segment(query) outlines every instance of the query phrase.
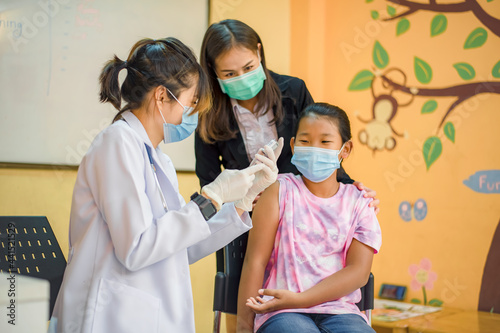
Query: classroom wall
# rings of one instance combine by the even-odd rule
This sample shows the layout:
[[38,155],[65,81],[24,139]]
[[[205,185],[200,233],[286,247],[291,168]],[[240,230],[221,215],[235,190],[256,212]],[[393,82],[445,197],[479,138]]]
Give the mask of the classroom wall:
[[[409,286],[407,300],[424,301],[424,286],[427,303],[467,309],[477,309],[486,260],[500,216],[500,156],[498,152],[500,115],[497,110],[500,100],[500,24],[489,25],[487,15],[476,15],[469,9],[459,13],[441,13],[436,5],[398,18],[409,8],[383,0],[330,1],[322,0],[291,0],[291,74],[305,80],[316,101],[324,101],[341,106],[350,116],[355,151],[343,164],[349,175],[377,191],[377,196],[381,201],[379,219],[383,233],[383,243],[380,253],[375,256],[373,267],[377,290],[382,282]],[[500,2],[478,1],[487,14],[499,17]],[[488,278],[498,277],[500,268],[497,264]],[[393,84],[382,84],[384,76]],[[442,0],[437,3],[454,3]]]
[[[391,68],[397,68],[406,75],[408,86],[422,89],[440,89],[478,82],[498,81],[499,37],[486,27],[471,13],[444,14],[448,23],[445,31],[431,38],[430,27],[436,12],[420,11],[406,17],[410,24],[408,31],[396,36],[398,20],[385,22],[371,17],[386,18],[389,2],[380,0],[369,1],[283,0],[275,1],[221,0],[210,2],[211,22],[227,18],[241,19],[255,28],[263,40],[269,67],[279,73],[295,75],[305,80],[315,100],[338,104],[350,114],[355,150],[344,166],[351,176],[376,190],[381,201],[381,211],[378,217],[383,231],[383,245],[380,253],[376,255],[373,268],[377,290],[381,283],[392,283],[410,286],[408,299],[424,300],[420,281],[426,286],[427,299],[442,301],[445,306],[476,310],[486,259],[500,215],[499,182],[500,157],[498,153],[499,138],[497,129],[500,119],[498,108],[500,97],[493,86],[484,84],[492,93],[479,94],[458,105],[446,120],[453,122],[454,132],[449,125],[446,132],[438,125],[457,97],[424,97],[416,94],[408,106],[408,93],[392,92],[397,104],[394,116],[389,122],[392,129],[403,136],[377,129],[377,123],[362,122],[373,119],[372,109],[376,99],[361,77],[349,88],[357,74],[363,70],[382,74]],[[0,215],[46,215],[51,223],[64,253],[68,250],[67,240],[70,204],[76,171],[63,169],[44,169],[0,168]],[[210,256],[191,266],[197,332],[210,332],[212,320],[213,278],[215,274],[215,256]],[[393,149],[375,150],[360,141],[359,136],[363,130],[377,137],[391,136],[396,144]],[[185,198],[198,189],[198,181],[194,173],[179,174],[180,191]],[[414,72],[415,57],[424,60],[433,71],[430,83],[421,83]],[[482,27],[487,33],[486,41],[479,46],[463,49],[470,31]],[[440,138],[442,148],[438,158],[435,149],[428,150],[426,155],[433,163],[427,166],[424,158],[423,143],[432,136]],[[464,62],[470,64],[475,70],[475,77],[465,81],[453,65]],[[499,3],[480,1],[489,13],[500,13]],[[393,71],[393,82],[402,82],[402,73]],[[377,48],[377,63],[374,63],[373,50],[377,40],[383,49]],[[378,127],[387,129],[387,118],[382,118]],[[471,71],[467,66],[459,67],[462,75]],[[382,86],[375,96],[389,93]],[[399,14],[405,8],[392,5]],[[479,33],[474,39],[485,39]]]

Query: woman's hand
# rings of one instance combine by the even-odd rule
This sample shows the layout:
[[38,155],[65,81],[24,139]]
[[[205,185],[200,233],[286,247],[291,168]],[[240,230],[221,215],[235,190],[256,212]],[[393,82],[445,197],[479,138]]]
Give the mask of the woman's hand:
[[273,151],[268,145],[263,148],[266,155],[258,154],[255,155],[256,160],[262,163],[255,165],[264,165],[265,167],[255,174],[255,178],[253,185],[247,193],[245,197],[235,203],[235,207],[247,211],[251,211],[255,205],[257,198],[264,190],[275,182],[278,174],[277,161],[283,147],[283,138],[278,139],[278,147]]
[[365,190],[366,192],[364,195],[365,198],[373,198],[372,202],[369,205],[369,207],[374,207],[375,214],[378,214],[380,210],[380,200],[376,198],[376,191],[372,190],[373,189],[368,188],[358,181],[356,181],[352,184],[354,185],[360,190]]
[[275,297],[270,299],[266,300],[261,296],[251,297],[247,300],[246,305],[250,308],[256,313],[260,314],[283,309],[288,309],[295,308],[299,306],[300,294],[291,291],[280,289],[261,289],[258,291],[260,295]]
[[204,186],[201,190],[201,194],[216,203],[217,210],[219,210],[224,202],[232,202],[244,198],[249,190],[253,185],[257,173],[265,168],[269,168],[264,164],[258,164],[242,170],[234,170],[226,169],[211,183]]

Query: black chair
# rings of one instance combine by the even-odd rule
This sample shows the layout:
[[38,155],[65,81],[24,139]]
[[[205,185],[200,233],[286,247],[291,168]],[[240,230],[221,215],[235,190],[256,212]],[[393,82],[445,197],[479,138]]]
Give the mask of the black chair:
[[361,301],[356,304],[360,310],[360,311],[364,311],[367,317],[370,327],[371,325],[371,310],[374,309],[374,277],[372,273],[370,273],[369,278],[367,284],[360,288],[361,294]]
[[[248,237],[248,233],[245,233],[227,245],[217,253],[217,271],[215,279],[213,308],[214,316],[213,333],[220,333],[220,329],[221,313],[227,313],[235,315],[237,312],[237,306],[238,290],[244,258],[246,250]],[[371,311],[374,307],[374,278],[371,272],[368,283],[360,289],[362,297],[360,302],[356,304],[360,310],[365,312],[371,327]]]
[[50,298],[49,319],[51,315],[63,277],[66,266],[66,261],[48,221],[46,217],[40,216],[0,216],[0,239],[1,245],[0,268],[0,272],[7,273],[15,273],[44,279],[49,281],[50,285]]

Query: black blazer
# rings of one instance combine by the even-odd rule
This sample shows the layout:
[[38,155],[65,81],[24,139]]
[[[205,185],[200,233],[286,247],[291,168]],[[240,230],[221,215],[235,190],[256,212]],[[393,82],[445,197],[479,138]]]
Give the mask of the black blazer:
[[[237,121],[233,112],[228,112],[231,119],[231,126],[233,130],[237,130],[236,138],[224,141],[220,141],[210,144],[203,142],[197,131],[195,135],[196,173],[200,181],[200,185],[203,186],[211,182],[220,174],[222,165],[225,169],[243,169],[249,166],[249,162],[244,142],[238,127]],[[290,144],[290,140],[295,134],[294,132],[296,127],[299,114],[306,106],[314,102],[303,80],[293,77],[270,72],[273,80],[277,83],[282,95],[282,105],[284,112],[284,119],[276,125],[278,137],[284,137],[284,146],[281,154],[277,162],[277,165],[280,173],[290,173],[299,174],[298,170],[291,162],[292,155]],[[353,181],[345,172],[342,167],[337,172],[337,178],[340,182],[347,183],[352,183]]]

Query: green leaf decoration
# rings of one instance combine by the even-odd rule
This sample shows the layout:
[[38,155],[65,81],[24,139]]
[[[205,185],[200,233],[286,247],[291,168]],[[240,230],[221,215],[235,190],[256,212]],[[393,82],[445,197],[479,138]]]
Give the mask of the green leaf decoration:
[[442,306],[444,302],[438,299],[434,299],[436,298],[429,300],[429,305],[438,307]]
[[487,0],[487,2],[492,2],[494,0]]
[[368,89],[370,88],[374,75],[371,71],[367,70],[362,70],[356,74],[354,78],[351,82],[348,88],[349,91],[358,91]]
[[387,6],[387,13],[390,14],[388,15],[392,17],[396,15],[396,10],[395,8],[391,6]]
[[492,76],[496,78],[500,78],[500,61],[498,61],[494,66],[492,70]]
[[398,36],[406,32],[410,27],[410,22],[409,20],[405,18],[401,18],[397,24],[396,31],[396,36]]
[[434,100],[428,100],[423,106],[421,110],[421,114],[424,114],[431,113],[436,110],[436,109],[438,105],[436,101]]
[[464,45],[464,49],[468,49],[480,47],[481,46],[486,42],[487,38],[487,32],[484,28],[480,27],[472,31],[467,38]]
[[453,66],[457,71],[460,77],[465,80],[470,80],[474,78],[476,73],[474,69],[470,64],[466,63],[457,63],[453,65]]
[[371,13],[371,17],[376,20],[377,19],[379,18],[379,14],[378,11],[372,10]]
[[421,59],[415,56],[414,61],[414,69],[416,77],[418,81],[424,84],[426,84],[430,82],[432,78],[432,70],[428,63]]
[[442,14],[435,15],[431,22],[431,37],[433,37],[443,33],[446,30],[447,26],[447,20],[446,16]]
[[410,300],[410,302],[416,304],[420,304],[422,303],[421,300],[414,298]]
[[455,128],[453,124],[454,123],[448,122],[444,125],[444,132],[446,136],[451,142],[455,143]]
[[382,69],[388,65],[389,61],[389,57],[386,51],[378,41],[375,41],[375,44],[373,50],[373,61],[376,66],[381,69]]
[[441,141],[438,137],[434,136],[429,138],[425,141],[425,142],[423,146],[423,153],[424,159],[426,163],[427,170],[429,170],[430,166],[438,159],[442,152],[442,145]]
[[374,1],[372,0],[365,0],[366,3],[370,3]]

